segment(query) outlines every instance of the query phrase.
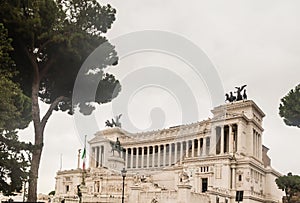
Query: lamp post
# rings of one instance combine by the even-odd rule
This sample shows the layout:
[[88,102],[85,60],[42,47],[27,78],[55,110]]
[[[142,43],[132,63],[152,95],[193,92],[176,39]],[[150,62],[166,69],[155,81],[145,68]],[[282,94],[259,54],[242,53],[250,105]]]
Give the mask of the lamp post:
[[122,194],[122,203],[124,203],[124,191],[125,179],[127,171],[126,171],[124,167],[121,171],[121,174],[123,179]]

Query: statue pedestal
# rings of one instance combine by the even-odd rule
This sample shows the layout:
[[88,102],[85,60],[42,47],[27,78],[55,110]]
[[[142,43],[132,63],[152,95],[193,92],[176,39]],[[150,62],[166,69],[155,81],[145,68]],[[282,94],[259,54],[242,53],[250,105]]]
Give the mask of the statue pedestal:
[[87,186],[83,185],[80,185],[80,190],[82,194],[87,194],[88,193],[88,189]]
[[121,171],[125,166],[125,162],[123,158],[116,156],[112,156],[108,158],[108,166],[109,168],[114,170]]
[[178,195],[177,202],[175,203],[185,203],[190,201],[191,191],[192,186],[187,184],[180,184],[182,185],[177,185],[178,189]]

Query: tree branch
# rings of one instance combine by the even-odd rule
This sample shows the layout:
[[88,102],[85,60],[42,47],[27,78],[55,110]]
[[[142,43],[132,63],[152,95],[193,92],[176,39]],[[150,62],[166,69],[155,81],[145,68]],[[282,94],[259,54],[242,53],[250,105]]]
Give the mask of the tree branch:
[[40,82],[39,71],[38,65],[36,60],[36,56],[35,58],[34,54],[30,53],[29,51],[23,43],[20,43],[22,47],[23,50],[30,61],[32,65],[33,69],[33,77],[34,75],[33,83],[36,84]]
[[52,64],[53,64],[54,60],[55,57],[51,57],[50,60],[49,60],[41,71],[40,75],[40,79],[42,80],[44,76],[45,76]]
[[37,55],[39,55],[44,48],[50,43],[53,42],[53,38],[51,38],[49,39],[40,46],[38,50]]
[[61,102],[67,100],[68,98],[64,96],[59,96],[61,97],[57,97],[51,104],[49,108],[46,113],[42,119],[41,123],[41,127],[43,130],[48,120],[56,106]]

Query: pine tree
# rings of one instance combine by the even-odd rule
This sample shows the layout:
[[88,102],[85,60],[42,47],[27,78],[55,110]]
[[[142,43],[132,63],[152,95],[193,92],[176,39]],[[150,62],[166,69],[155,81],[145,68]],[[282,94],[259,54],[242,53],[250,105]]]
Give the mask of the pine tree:
[[281,101],[279,109],[279,114],[283,119],[286,125],[291,126],[295,126],[299,128],[300,126],[300,84],[293,89],[291,90],[290,91],[286,96],[281,99]]

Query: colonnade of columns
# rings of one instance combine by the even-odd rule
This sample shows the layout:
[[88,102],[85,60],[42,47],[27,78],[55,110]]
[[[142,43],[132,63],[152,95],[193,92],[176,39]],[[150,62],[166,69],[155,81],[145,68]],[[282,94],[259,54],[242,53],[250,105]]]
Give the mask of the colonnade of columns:
[[210,137],[199,138],[195,139],[182,141],[171,143],[157,144],[148,146],[134,147],[127,147],[125,150],[125,167],[129,169],[132,168],[140,168],[161,167],[170,166],[176,163],[177,161],[182,162],[183,157],[196,157],[205,156],[209,154],[209,143]]
[[181,164],[184,157],[199,157],[209,155],[224,154],[229,153],[236,152],[238,147],[238,138],[240,135],[237,124],[232,124],[230,125],[218,126],[214,128],[212,132],[212,136],[207,136],[200,138],[188,140],[180,141],[172,143],[157,144],[148,146],[141,146],[127,147],[125,150],[125,164],[127,169],[136,168],[141,168],[162,167],[174,165],[178,160]]
[[[134,146],[130,147],[125,145],[123,153],[121,157],[125,159],[125,166],[127,169],[140,168],[149,168],[171,166],[178,162],[181,164],[185,157],[190,158],[207,156],[208,155],[220,155],[230,153],[238,152],[239,150],[243,150],[242,144],[245,144],[245,137],[242,137],[241,123],[232,124],[221,126],[216,126],[212,128],[211,136],[206,136],[199,138],[191,138],[188,140],[176,141],[172,143],[156,143],[152,145],[140,146]],[[104,151],[104,146],[97,146],[92,148],[92,155],[95,159],[91,165],[93,167],[101,167],[106,159]],[[252,147],[254,156],[260,159],[262,155],[261,136],[257,131],[253,130],[253,140]]]
[[242,144],[246,138],[242,136],[242,132],[241,125],[239,124],[232,124],[228,125],[220,126],[215,127],[214,136],[216,140],[212,140],[215,141],[215,150],[212,154],[214,153],[218,155],[218,154],[233,153],[238,151],[242,149]]
[[92,147],[92,156],[93,158],[91,159],[90,166],[94,167],[98,167],[103,165],[104,157],[105,153],[104,155],[104,146],[98,146],[96,147]]

